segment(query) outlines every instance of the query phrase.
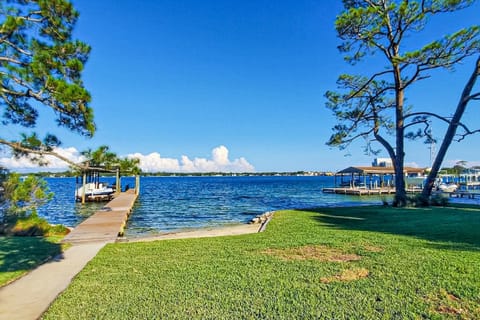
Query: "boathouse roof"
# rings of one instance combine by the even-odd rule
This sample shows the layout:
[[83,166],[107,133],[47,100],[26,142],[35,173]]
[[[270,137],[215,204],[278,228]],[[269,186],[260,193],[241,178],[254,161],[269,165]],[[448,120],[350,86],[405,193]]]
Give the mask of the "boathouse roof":
[[116,171],[116,167],[108,167],[104,165],[100,165],[92,164],[91,161],[87,161],[89,160],[81,162],[79,163],[86,169],[81,169],[82,172],[95,173],[115,173]]
[[[378,175],[385,174],[383,175],[390,174],[394,174],[395,172],[393,167],[371,167],[357,166],[353,166],[336,172],[336,175],[351,174],[367,175],[368,174],[380,174]],[[404,167],[404,173],[409,175],[413,174],[417,175],[418,174],[422,174],[426,171],[424,168]]]

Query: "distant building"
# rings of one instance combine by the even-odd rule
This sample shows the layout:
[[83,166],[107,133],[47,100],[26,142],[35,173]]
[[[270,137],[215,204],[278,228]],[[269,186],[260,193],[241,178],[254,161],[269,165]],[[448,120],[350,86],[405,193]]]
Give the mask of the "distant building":
[[393,164],[391,159],[389,158],[375,158],[373,162],[372,161],[372,166],[375,167],[393,167]]

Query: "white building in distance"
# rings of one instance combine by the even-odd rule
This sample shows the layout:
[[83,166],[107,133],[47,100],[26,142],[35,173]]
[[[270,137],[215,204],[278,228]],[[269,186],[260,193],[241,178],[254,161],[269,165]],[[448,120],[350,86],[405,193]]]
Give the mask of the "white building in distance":
[[372,166],[375,167],[393,167],[393,164],[391,159],[389,158],[375,158],[373,162],[372,161]]

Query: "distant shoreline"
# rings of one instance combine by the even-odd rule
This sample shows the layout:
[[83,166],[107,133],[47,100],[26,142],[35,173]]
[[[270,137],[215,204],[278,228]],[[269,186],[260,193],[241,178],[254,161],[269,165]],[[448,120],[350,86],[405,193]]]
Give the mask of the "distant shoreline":
[[[270,177],[279,176],[334,176],[334,171],[293,171],[291,172],[243,172],[239,173],[235,172],[193,172],[187,173],[167,172],[143,173],[139,176],[144,177],[213,177],[241,177],[264,176],[272,176]],[[67,177],[76,177],[75,173],[69,172],[34,172],[30,173],[20,173],[25,175],[32,174],[37,176],[46,177],[60,177],[58,178]],[[115,176],[115,174],[110,174],[106,173],[101,176],[109,177],[107,176]]]

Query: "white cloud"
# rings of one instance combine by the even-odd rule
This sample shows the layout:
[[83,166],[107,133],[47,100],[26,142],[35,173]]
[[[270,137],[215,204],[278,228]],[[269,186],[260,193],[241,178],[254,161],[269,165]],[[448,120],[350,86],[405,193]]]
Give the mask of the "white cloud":
[[465,166],[468,168],[475,166],[480,166],[480,161],[470,161],[462,159],[457,159],[453,160],[447,160],[443,162],[442,167],[453,167],[458,164],[462,162],[462,161],[466,161]]
[[[256,169],[243,157],[232,160],[229,159],[229,150],[223,145],[212,149],[212,159],[200,158],[195,158],[192,160],[188,157],[184,155],[180,159],[170,158],[163,158],[157,151],[146,155],[139,153],[134,153],[126,156],[130,158],[138,158],[140,161],[140,166],[143,172],[243,172],[252,172]],[[45,157],[49,163],[46,167],[39,167],[25,158],[17,159],[10,155],[0,156],[0,166],[7,168],[14,171],[26,172],[33,171],[62,171],[70,169],[68,164],[54,157]],[[69,148],[57,148],[53,151],[75,162],[80,162],[86,160],[74,146]]]
[[413,162],[407,162],[403,165],[407,167],[417,168],[421,167],[417,164],[419,163]]
[[229,159],[229,150],[223,145],[212,149],[212,159],[198,158],[191,159],[187,156],[183,155],[180,160],[172,158],[162,158],[160,154],[156,152],[147,155],[143,155],[138,153],[128,155],[129,158],[138,158],[140,161],[140,166],[143,172],[227,172],[252,172],[256,170],[244,157],[232,160]]
[[[65,162],[55,157],[51,156],[45,156],[44,160],[45,159],[49,164],[46,166],[39,167],[38,164],[33,163],[26,158],[17,159],[10,155],[5,155],[0,158],[0,166],[4,167],[11,170],[16,171],[26,172],[33,171],[63,171],[69,169],[69,165]],[[53,151],[58,154],[69,159],[76,163],[80,162],[85,160],[85,159],[76,148],[72,147],[66,148],[62,148],[56,147]]]
[[223,145],[213,149],[212,154],[213,162],[214,162],[219,165],[226,166],[228,166],[230,163],[228,157],[229,157],[229,153],[228,149],[224,146]]
[[169,172],[175,172],[179,171],[180,166],[177,159],[166,158],[162,158],[160,154],[156,152],[145,155],[138,153],[130,154],[126,157],[131,158],[136,158],[140,160],[140,166],[143,172],[156,172],[160,171]]

